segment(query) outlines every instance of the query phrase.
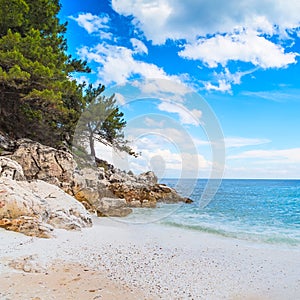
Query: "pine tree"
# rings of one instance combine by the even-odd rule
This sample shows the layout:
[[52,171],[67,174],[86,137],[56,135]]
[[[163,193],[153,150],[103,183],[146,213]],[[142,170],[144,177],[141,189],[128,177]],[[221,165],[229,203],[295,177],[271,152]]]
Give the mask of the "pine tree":
[[70,80],[70,74],[74,72],[90,72],[85,62],[74,59],[66,54],[67,47],[64,35],[66,28],[66,24],[60,24],[57,15],[61,7],[58,0],[0,0],[0,99],[0,128],[16,138],[28,137],[53,146],[59,144],[62,139],[67,138],[69,142],[78,119],[85,105],[82,93],[83,85],[78,85],[75,80]]
[[126,125],[126,122],[123,117],[124,116],[122,112],[120,112],[119,108],[116,104],[116,100],[114,95],[107,97],[101,94],[106,90],[104,86],[100,84],[97,88],[93,88],[93,86],[89,85],[85,92],[85,100],[87,104],[87,108],[83,113],[77,125],[77,135],[76,139],[85,141],[86,140],[88,141],[88,145],[90,149],[90,155],[94,158],[96,157],[95,144],[95,140],[105,145],[107,145],[119,151],[123,151],[134,156],[138,155],[129,147],[128,142],[124,137],[124,129]]

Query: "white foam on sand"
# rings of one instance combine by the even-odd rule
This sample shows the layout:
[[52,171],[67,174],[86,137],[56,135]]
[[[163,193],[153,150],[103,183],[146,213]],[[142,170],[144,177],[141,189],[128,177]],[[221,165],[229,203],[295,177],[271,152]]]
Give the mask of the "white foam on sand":
[[57,239],[42,239],[27,237],[21,234],[0,230],[0,273],[8,270],[7,262],[11,259],[31,255],[36,255],[36,259],[45,265],[56,260],[62,260],[68,263],[81,263],[106,274],[110,279],[143,290],[149,299],[155,299],[160,297],[164,299],[296,299],[300,294],[300,248],[285,246],[285,247],[261,244],[220,237],[200,232],[196,232],[154,224],[134,225],[103,218],[94,218],[94,227],[77,232],[70,232],[63,230],[56,230]]

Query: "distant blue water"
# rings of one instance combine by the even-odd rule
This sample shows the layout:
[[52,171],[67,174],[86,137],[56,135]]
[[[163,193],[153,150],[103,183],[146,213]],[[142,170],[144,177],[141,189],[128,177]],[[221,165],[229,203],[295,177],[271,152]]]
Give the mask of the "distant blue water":
[[[169,205],[161,204],[157,209],[137,209],[134,214],[130,215],[126,220],[135,222],[144,221],[157,221],[164,225],[182,227],[191,230],[197,230],[224,236],[269,243],[280,243],[292,245],[300,245],[300,180],[231,180],[227,179],[223,180],[215,196],[209,204],[204,208],[199,208],[199,201],[207,180],[200,180],[194,181],[184,180],[178,185],[177,180],[173,179],[160,181],[176,189],[183,195],[188,196],[195,201],[193,204]],[[192,183],[196,185],[190,195],[189,187]]]

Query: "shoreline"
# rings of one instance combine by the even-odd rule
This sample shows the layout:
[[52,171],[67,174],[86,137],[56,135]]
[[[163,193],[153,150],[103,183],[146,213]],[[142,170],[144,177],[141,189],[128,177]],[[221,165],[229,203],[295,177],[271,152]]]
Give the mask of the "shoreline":
[[[64,266],[73,265],[71,277],[85,272],[76,272],[83,267],[95,272],[91,278],[92,282],[82,280],[81,286],[83,290],[96,290],[98,286],[103,289],[96,292],[104,299],[105,292],[111,293],[116,300],[119,295],[115,292],[121,289],[121,295],[128,295],[129,299],[135,299],[131,294],[139,295],[140,299],[218,299],[295,299],[300,293],[300,248],[287,245],[283,247],[216,236],[208,233],[196,232],[154,224],[145,224],[141,225],[127,224],[104,218],[94,218],[94,226],[78,232],[70,232],[62,230],[55,230],[57,237],[52,239],[43,239],[33,238],[1,229],[0,251],[1,255],[0,265],[1,277],[0,282],[5,284],[7,275],[11,280],[18,275],[22,282],[35,275],[31,272],[17,271],[8,267],[8,261],[31,256],[31,264],[43,266],[43,271],[54,268],[58,277],[68,276],[63,271]],[[72,290],[72,283],[69,279],[67,286],[57,287],[58,292],[62,290],[68,295],[76,295],[76,289]],[[40,290],[50,290],[48,282]],[[48,298],[44,295],[42,299],[53,299],[50,293]],[[99,282],[107,284],[104,289]],[[53,265],[59,257],[60,263]],[[12,286],[11,293],[17,292]],[[11,294],[13,300],[17,294]],[[89,287],[93,283],[95,287]],[[93,297],[97,296],[91,292]]]

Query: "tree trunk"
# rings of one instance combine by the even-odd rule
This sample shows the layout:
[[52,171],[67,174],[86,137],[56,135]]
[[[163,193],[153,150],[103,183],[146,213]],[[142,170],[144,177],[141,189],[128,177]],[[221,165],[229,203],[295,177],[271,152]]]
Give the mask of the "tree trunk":
[[90,153],[93,158],[97,157],[96,156],[95,149],[95,145],[93,135],[91,135],[93,134],[89,135],[89,139]]

